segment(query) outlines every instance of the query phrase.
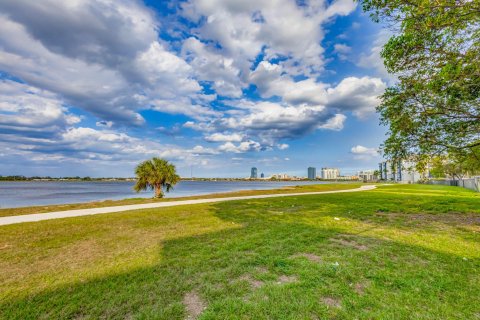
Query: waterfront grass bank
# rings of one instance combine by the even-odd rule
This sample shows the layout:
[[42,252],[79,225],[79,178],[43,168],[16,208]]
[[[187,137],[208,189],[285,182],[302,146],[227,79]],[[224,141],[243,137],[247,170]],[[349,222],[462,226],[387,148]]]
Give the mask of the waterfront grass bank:
[[104,207],[130,205],[184,200],[205,199],[244,196],[259,195],[307,192],[315,192],[341,190],[354,189],[360,187],[362,183],[338,183],[336,184],[318,184],[294,186],[288,186],[275,189],[253,190],[247,190],[237,191],[185,197],[165,198],[158,199],[152,198],[131,198],[120,200],[110,200],[81,203],[24,207],[6,208],[0,209],[0,217],[51,212],[81,209],[86,209]]
[[480,195],[461,188],[417,185],[392,185],[365,192],[248,200],[135,211],[47,221],[0,227],[0,319],[48,318],[117,319],[131,318],[150,319],[299,319],[473,319],[478,316],[478,298],[480,291]]

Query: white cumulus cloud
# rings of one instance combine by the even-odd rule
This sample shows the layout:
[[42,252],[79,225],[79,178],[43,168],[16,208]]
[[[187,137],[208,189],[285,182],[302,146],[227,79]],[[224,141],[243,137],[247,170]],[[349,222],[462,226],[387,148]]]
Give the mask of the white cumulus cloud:
[[355,155],[353,156],[357,159],[363,159],[361,160],[370,159],[376,157],[380,154],[377,148],[372,148],[366,147],[359,145],[358,145],[351,148],[351,153]]
[[236,133],[230,134],[214,133],[205,137],[205,140],[211,142],[239,142],[243,140],[244,136],[240,134]]

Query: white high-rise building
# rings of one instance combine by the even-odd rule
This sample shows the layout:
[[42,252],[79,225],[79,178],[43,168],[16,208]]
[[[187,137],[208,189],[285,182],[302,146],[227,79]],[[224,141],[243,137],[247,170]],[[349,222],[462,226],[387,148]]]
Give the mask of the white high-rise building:
[[322,179],[331,180],[337,179],[340,174],[339,169],[335,168],[322,168],[321,171],[321,177]]
[[376,180],[375,171],[373,170],[364,170],[358,172],[357,175],[359,179],[359,180],[366,181],[371,181]]

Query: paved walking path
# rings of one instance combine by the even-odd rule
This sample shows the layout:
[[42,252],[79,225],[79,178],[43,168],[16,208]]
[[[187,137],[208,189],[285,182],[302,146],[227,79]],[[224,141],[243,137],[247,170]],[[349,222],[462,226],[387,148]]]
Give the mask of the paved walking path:
[[167,207],[195,204],[210,203],[227,201],[251,199],[259,199],[279,197],[325,194],[355,192],[375,189],[377,187],[373,185],[368,185],[353,189],[329,191],[312,192],[277,194],[243,196],[219,198],[184,200],[165,202],[118,206],[73,210],[44,213],[23,215],[14,216],[0,217],[0,225],[6,225],[27,222],[33,222],[45,220],[91,215],[126,211],[144,209]]

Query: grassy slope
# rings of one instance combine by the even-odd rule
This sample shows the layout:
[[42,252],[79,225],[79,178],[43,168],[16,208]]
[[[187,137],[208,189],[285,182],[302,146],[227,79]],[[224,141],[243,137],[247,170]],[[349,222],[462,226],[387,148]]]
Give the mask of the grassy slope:
[[359,193],[304,196],[275,199],[251,200],[168,208],[56,220],[0,227],[0,319],[56,318],[95,319],[102,318],[183,319],[188,315],[183,300],[187,292],[201,300],[196,303],[207,307],[198,319],[478,319],[480,311],[480,195],[460,188],[439,186],[397,185]]
[[37,206],[14,208],[10,208],[0,209],[0,217],[5,216],[20,215],[58,211],[92,208],[114,206],[128,205],[183,200],[213,198],[221,197],[242,196],[265,194],[279,194],[284,193],[307,192],[339,190],[357,188],[363,184],[358,183],[345,183],[341,184],[329,184],[309,185],[286,187],[278,189],[262,190],[249,190],[233,192],[212,194],[196,196],[173,198],[154,199],[150,198],[133,198],[121,200],[111,200],[83,203],[79,203],[60,205]]

